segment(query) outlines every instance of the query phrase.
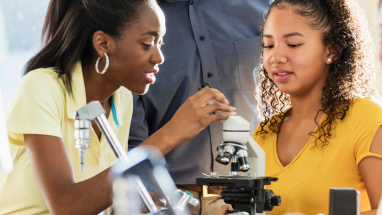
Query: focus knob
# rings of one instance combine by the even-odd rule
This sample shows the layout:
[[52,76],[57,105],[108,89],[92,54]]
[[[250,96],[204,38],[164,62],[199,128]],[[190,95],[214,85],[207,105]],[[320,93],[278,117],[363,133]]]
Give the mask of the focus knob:
[[270,205],[273,206],[280,206],[281,202],[281,197],[279,195],[275,195],[271,197],[270,200]]
[[[281,203],[281,197],[277,195],[274,195],[274,194],[272,190],[263,190],[265,191],[265,195],[264,210],[265,211],[272,211],[274,206],[279,206]],[[259,211],[257,212],[262,213],[263,211]]]

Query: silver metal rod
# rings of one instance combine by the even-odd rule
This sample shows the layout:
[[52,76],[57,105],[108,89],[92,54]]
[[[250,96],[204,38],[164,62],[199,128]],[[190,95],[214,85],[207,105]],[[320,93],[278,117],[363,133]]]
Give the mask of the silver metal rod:
[[[116,156],[122,162],[127,165],[130,163],[130,162],[124,148],[122,146],[114,132],[111,127],[105,115],[103,113],[101,114],[95,118],[97,124],[101,131],[105,136]],[[136,177],[136,182],[137,188],[141,198],[143,206],[149,213],[158,211],[158,209],[152,199],[146,188],[143,184],[139,177]]]
[[101,131],[105,136],[111,147],[116,155],[124,164],[128,165],[130,162],[125,151],[125,150],[120,143],[119,140],[112,129],[105,115],[101,114],[95,118],[97,124]]
[[136,184],[138,189],[137,189],[139,194],[141,198],[142,203],[146,211],[150,213],[153,213],[158,211],[158,209],[144,185],[138,176],[136,176],[135,180],[135,184]]

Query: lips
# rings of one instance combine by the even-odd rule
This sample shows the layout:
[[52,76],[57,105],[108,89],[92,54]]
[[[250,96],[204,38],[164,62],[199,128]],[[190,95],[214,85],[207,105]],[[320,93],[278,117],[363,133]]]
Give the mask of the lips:
[[284,82],[288,80],[291,75],[292,77],[293,72],[290,72],[286,70],[282,69],[273,69],[273,73],[272,73],[275,78],[276,81],[279,82]]
[[148,83],[150,84],[154,84],[156,80],[155,74],[159,73],[158,72],[158,70],[152,70],[154,71],[150,71],[143,74],[145,74],[145,78]]

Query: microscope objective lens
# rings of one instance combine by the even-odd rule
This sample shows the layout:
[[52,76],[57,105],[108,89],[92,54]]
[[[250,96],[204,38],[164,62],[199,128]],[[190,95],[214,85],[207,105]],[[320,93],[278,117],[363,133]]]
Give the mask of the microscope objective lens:
[[225,152],[223,156],[224,163],[225,161],[227,166],[228,162],[229,163],[233,155],[231,153],[227,152]]
[[240,157],[239,160],[240,170],[244,172],[248,171],[250,168],[248,161],[248,158],[246,157]]
[[222,164],[223,164],[222,158],[224,158],[220,155],[218,155],[215,160],[219,163]]
[[231,162],[231,171],[234,172],[239,172],[240,171],[239,164],[238,162]]

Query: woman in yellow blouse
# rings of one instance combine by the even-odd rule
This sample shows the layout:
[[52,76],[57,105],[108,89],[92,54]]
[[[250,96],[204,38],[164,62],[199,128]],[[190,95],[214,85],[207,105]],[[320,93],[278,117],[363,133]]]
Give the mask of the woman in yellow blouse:
[[266,152],[266,175],[278,177],[279,181],[267,187],[282,197],[282,204],[266,214],[277,215],[293,212],[300,212],[307,215],[328,214],[329,206],[329,190],[333,187],[351,187],[361,191],[361,207],[362,215],[375,214],[382,191],[382,103],[377,97],[373,47],[363,12],[354,0],[275,0],[270,7],[263,31],[263,60],[257,95],[264,120],[257,128],[253,136],[256,141]]
[[[74,148],[75,142],[73,134],[75,111],[91,101],[100,101],[104,108],[109,121],[117,136],[126,149],[132,112],[132,92],[143,95],[155,81],[155,75],[158,71],[158,67],[164,60],[160,49],[165,32],[164,15],[154,0],[51,0],[47,13],[43,33],[45,44],[41,51],[28,62],[25,72],[13,96],[7,115],[7,124],[14,162],[14,172],[0,175],[0,214],[90,214],[97,214],[111,205],[111,188],[107,178],[109,169],[115,158],[105,139],[96,125],[92,123],[90,149],[86,156],[86,166],[84,172],[79,171],[78,151]],[[190,97],[183,105],[168,124],[147,139],[143,144],[156,146],[165,154],[178,145],[190,139],[211,123],[234,114],[234,108],[228,106],[228,102],[218,90],[206,89]],[[206,106],[206,102],[217,99],[222,104]],[[209,115],[217,110],[227,112]]]

